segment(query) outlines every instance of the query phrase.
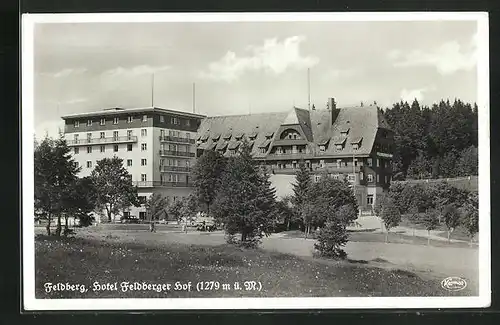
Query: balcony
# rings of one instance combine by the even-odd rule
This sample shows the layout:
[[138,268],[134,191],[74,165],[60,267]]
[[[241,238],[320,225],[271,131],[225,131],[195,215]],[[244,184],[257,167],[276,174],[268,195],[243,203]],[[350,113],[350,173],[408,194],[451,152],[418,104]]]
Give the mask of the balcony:
[[193,183],[189,182],[172,182],[152,181],[136,181],[132,183],[139,188],[161,187],[180,188],[182,188],[193,187]]
[[188,173],[192,170],[191,169],[190,167],[172,166],[160,166],[160,172],[183,172]]
[[160,136],[159,138],[160,142],[169,142],[174,143],[189,144],[193,144],[195,143],[195,139],[186,138],[182,137],[164,136]]
[[113,137],[97,138],[73,140],[68,140],[66,141],[68,146],[79,146],[98,145],[107,144],[130,143],[136,143],[137,141],[137,136],[123,136],[119,137]]
[[195,157],[195,153],[191,152],[172,151],[170,150],[160,150],[159,152],[160,156],[164,156],[183,157]]

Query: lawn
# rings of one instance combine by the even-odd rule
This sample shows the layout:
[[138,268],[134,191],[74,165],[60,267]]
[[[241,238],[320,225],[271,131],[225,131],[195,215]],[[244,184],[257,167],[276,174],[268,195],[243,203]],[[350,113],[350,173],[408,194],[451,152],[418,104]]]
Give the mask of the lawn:
[[[396,269],[389,270],[347,261],[332,261],[303,258],[281,253],[259,250],[245,250],[227,245],[199,246],[156,241],[142,242],[123,242],[110,236],[108,241],[102,238],[57,238],[53,236],[38,235],[35,240],[36,284],[36,298],[123,298],[198,297],[316,297],[341,296],[427,296],[472,295],[468,289],[457,292],[449,292],[442,289],[438,280],[424,279],[409,271]],[[170,290],[160,292],[152,291],[121,292],[120,290],[93,292],[92,287],[93,282],[119,284],[125,281],[129,282],[164,283],[172,284]],[[88,292],[63,291],[46,294],[43,287],[45,282],[58,283],[84,284],[88,288]],[[211,285],[213,290],[201,291],[174,290],[174,284],[178,281],[183,284],[191,282],[194,287],[199,281],[216,281],[219,285],[218,289]],[[244,281],[256,281],[260,290],[245,290]],[[234,290],[234,282],[239,282],[242,290]],[[222,290],[222,284],[228,284],[232,287],[228,290]]]
[[[354,242],[385,242],[386,233],[367,231],[349,231],[349,241]],[[424,237],[414,236],[402,234],[392,231],[394,232],[389,232],[388,239],[389,243],[419,245],[428,245],[428,240]],[[437,247],[446,247],[469,248],[473,249],[478,247],[476,245],[471,248],[467,242],[452,242],[430,239],[430,246]],[[289,231],[282,233],[285,238],[304,238],[304,233],[301,231]],[[438,234],[446,239],[446,232],[443,234]],[[315,238],[314,233],[308,237],[311,238]]]

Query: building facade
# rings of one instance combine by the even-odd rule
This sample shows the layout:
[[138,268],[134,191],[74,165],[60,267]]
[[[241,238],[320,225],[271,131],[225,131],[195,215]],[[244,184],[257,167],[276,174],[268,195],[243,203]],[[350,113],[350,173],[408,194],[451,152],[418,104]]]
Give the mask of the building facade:
[[206,150],[216,150],[226,156],[235,155],[245,136],[252,147],[252,157],[272,171],[271,180],[279,196],[290,194],[300,159],[304,161],[316,181],[323,173],[338,179],[345,179],[349,181],[362,210],[371,210],[376,201],[378,195],[389,187],[392,174],[393,133],[382,114],[376,106],[367,106],[343,108],[337,108],[334,99],[330,98],[326,109],[310,110],[294,108],[290,112],[208,117],[201,122],[197,137],[197,155],[201,155]]
[[[152,193],[159,193],[166,197],[169,201],[188,196],[191,191],[192,184],[190,178],[190,172],[196,158],[195,138],[201,122],[204,116],[195,114],[152,107],[128,109],[118,108],[107,109],[100,111],[68,115],[61,117],[65,122],[65,138],[72,151],[74,159],[81,168],[80,177],[89,176],[99,160],[106,158],[118,157],[122,159],[124,166],[131,175],[133,183],[138,186],[138,190],[141,201],[145,201]],[[142,218],[146,216],[144,205],[138,208],[131,208],[123,214]]]

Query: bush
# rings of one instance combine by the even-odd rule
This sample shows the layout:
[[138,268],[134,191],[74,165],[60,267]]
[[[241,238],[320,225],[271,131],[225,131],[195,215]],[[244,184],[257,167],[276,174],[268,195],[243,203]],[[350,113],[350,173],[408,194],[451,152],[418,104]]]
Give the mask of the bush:
[[323,228],[321,228],[317,236],[317,243],[314,244],[314,248],[319,252],[320,256],[325,257],[337,259],[345,259],[347,255],[341,247],[345,246],[348,240],[348,236],[345,227],[334,221],[328,221]]
[[342,248],[348,242],[348,236],[346,228],[346,225],[351,223],[353,219],[357,214],[355,208],[351,205],[344,205],[335,211],[332,217],[328,219],[324,226],[320,230],[317,235],[317,243],[315,243],[314,248],[318,251],[320,256],[337,259],[344,259],[347,255]]

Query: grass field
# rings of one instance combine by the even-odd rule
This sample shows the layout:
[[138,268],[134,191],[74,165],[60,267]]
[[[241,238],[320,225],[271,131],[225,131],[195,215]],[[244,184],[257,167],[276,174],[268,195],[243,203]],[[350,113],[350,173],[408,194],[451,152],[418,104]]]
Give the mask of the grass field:
[[[366,261],[334,261],[301,257],[259,249],[255,250],[245,250],[220,243],[221,236],[196,234],[172,234],[169,241],[163,241],[165,233],[152,234],[145,232],[139,236],[132,235],[132,231],[124,231],[118,236],[106,231],[83,232],[75,238],[64,238],[58,239],[53,236],[38,235],[35,241],[36,275],[36,298],[59,298],[162,297],[297,297],[354,296],[432,296],[473,295],[475,290],[470,288],[457,292],[449,292],[442,289],[439,280],[422,277],[405,269],[394,268],[390,269],[375,267]],[[166,292],[144,291],[131,292],[109,291],[92,292],[92,284],[96,282],[103,283],[139,282],[160,283],[191,282],[195,285],[198,281],[215,281],[232,285],[236,282],[257,281],[262,285],[261,291],[247,290],[179,291],[171,290]],[[66,291],[47,294],[44,290],[45,282],[60,283],[85,284],[89,290],[85,293]],[[203,240],[203,245],[187,244],[188,240],[196,242]],[[184,238],[185,244],[177,239]]]

